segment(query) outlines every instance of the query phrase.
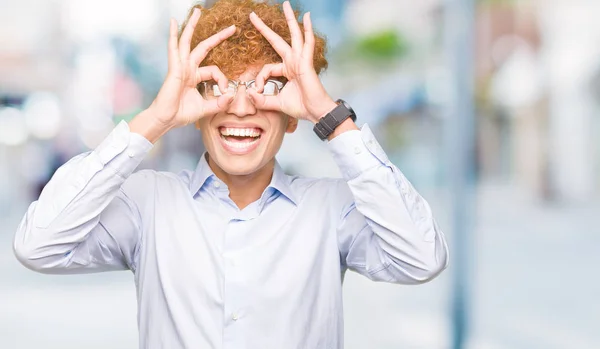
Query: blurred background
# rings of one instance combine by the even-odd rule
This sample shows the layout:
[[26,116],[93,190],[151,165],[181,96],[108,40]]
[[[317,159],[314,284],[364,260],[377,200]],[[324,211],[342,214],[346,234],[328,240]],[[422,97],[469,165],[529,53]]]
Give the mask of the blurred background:
[[[476,2],[431,0],[299,0],[294,3],[312,14],[317,29],[328,37],[330,68],[322,78],[331,95],[344,98],[356,109],[360,123],[368,123],[392,160],[430,203],[451,244],[450,269],[429,284],[408,287],[374,283],[349,272],[344,285],[346,349],[395,348],[550,349],[559,348],[600,349],[600,282],[597,276],[600,263],[600,233],[597,216],[600,205],[600,143],[598,139],[600,104],[600,1],[594,0],[480,0]],[[0,0],[0,348],[137,348],[136,303],[132,273],[122,272],[80,276],[47,276],[31,272],[20,265],[12,254],[12,239],[20,219],[57,167],[73,156],[97,146],[119,120],[128,120],[152,102],[166,72],[166,45],[169,17],[183,21],[191,0]],[[288,172],[316,176],[338,176],[337,168],[309,125],[304,123],[295,134],[288,136],[277,159]],[[160,141],[140,167],[174,171],[194,167],[203,149],[201,137],[193,127],[173,131]]]

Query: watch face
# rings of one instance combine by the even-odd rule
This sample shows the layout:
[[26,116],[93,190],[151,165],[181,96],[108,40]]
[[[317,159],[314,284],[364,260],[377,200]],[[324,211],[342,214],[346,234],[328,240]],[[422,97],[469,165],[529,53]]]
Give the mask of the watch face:
[[351,116],[350,116],[353,121],[356,121],[356,115],[354,111],[350,105],[345,101],[343,99],[339,99],[338,102],[342,104],[351,114]]

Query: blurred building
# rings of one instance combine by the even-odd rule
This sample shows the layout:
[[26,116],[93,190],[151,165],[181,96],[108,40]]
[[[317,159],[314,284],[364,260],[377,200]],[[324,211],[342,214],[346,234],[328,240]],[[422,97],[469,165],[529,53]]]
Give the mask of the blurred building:
[[594,1],[580,0],[576,4],[571,1],[548,1],[482,2],[478,8],[477,74],[479,109],[480,162],[484,176],[507,176],[517,182],[535,198],[562,201],[586,202],[598,195],[598,144],[594,135],[597,125],[594,116],[598,111],[598,98],[593,87],[597,81],[600,57],[596,43],[600,34],[600,25],[593,14],[600,4]]

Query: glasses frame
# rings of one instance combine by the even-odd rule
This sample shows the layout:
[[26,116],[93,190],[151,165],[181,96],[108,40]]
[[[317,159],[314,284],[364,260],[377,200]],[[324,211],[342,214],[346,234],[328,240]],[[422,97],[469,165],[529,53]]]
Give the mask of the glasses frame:
[[[212,81],[202,81],[197,85],[197,89],[203,98],[207,99],[206,92],[209,88],[215,86],[219,89],[217,82],[210,80]],[[234,96],[237,95],[238,89],[241,84],[247,89],[251,85],[257,81],[254,79],[246,81],[232,80],[228,80],[228,87],[233,85],[234,91]],[[286,84],[278,80],[272,79],[267,79],[265,82],[265,86],[269,82],[274,83],[278,90],[277,94],[282,90],[285,85]],[[218,90],[223,95],[222,91]],[[202,85],[203,89],[200,89]],[[214,96],[218,98],[220,96]]]

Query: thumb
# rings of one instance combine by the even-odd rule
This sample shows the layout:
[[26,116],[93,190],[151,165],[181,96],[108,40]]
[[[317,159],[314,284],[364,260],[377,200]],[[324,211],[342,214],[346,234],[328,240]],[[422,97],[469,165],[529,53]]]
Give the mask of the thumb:
[[252,89],[247,89],[246,92],[248,97],[257,109],[279,111],[281,111],[281,104],[279,100],[278,96],[266,96],[257,92],[256,90]]
[[227,93],[223,95],[218,97],[217,99],[205,100],[204,112],[202,113],[205,115],[213,115],[218,113],[228,108],[228,107],[233,101],[235,95],[231,92],[227,92]]

